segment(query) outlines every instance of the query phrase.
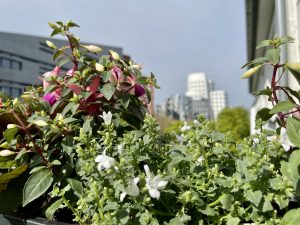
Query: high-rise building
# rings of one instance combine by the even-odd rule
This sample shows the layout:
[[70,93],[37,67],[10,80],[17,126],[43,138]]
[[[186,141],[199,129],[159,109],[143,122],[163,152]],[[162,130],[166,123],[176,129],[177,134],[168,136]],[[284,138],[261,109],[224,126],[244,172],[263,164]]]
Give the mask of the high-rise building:
[[213,119],[217,119],[218,114],[226,107],[228,106],[228,98],[227,93],[223,90],[218,90],[214,91],[211,91],[210,94],[210,104],[212,112],[213,118]]
[[206,77],[205,73],[193,73],[189,75],[188,75],[186,96],[191,98],[192,100],[192,116],[195,117],[199,114],[200,114],[206,117],[206,118],[210,118],[211,116],[210,102],[209,98],[210,98],[209,94],[214,88],[214,84],[212,80],[208,80]]
[[216,119],[219,112],[224,108],[228,106],[228,102],[227,93],[222,90],[218,91],[214,91],[214,84],[213,80],[207,79],[205,73],[193,73],[188,76],[187,83],[187,90],[185,95],[176,94],[171,96],[167,98],[162,108],[166,116],[171,117],[174,119],[187,120],[191,120],[195,119],[199,115],[201,115],[208,119]]
[[[67,41],[56,39],[27,35],[10,33],[0,32],[0,91],[2,91],[13,97],[19,96],[23,91],[26,86],[40,83],[38,77],[48,71],[50,71],[56,66],[52,60],[53,53],[54,51],[46,45],[45,41],[49,40],[57,46],[63,46],[68,44]],[[109,46],[100,45],[103,50],[97,57],[97,58],[102,54],[108,54],[108,50],[112,50],[122,54],[122,48]],[[62,69],[67,71],[70,65],[66,64]]]

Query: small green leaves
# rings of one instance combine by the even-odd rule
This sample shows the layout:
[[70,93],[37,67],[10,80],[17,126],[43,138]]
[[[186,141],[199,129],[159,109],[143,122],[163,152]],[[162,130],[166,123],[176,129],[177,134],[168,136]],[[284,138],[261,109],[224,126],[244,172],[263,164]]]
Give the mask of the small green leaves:
[[37,121],[33,121],[32,123],[40,127],[48,126],[48,123],[43,120],[35,120]]
[[287,131],[287,134],[290,141],[296,146],[300,148],[300,121],[295,119],[291,117],[289,117],[287,121],[286,127]]
[[110,100],[114,94],[116,89],[114,85],[110,83],[108,83],[104,85],[103,86],[100,90],[101,92],[107,100]]
[[64,208],[66,206],[63,203],[63,199],[59,199],[57,200],[48,207],[45,212],[45,215],[48,220],[52,220],[54,219],[54,215],[57,210],[60,209]]
[[282,221],[281,225],[299,225],[300,217],[300,208],[296,208],[298,209],[293,209],[287,212],[284,216],[282,220]]
[[38,171],[30,176],[25,185],[23,192],[23,204],[22,202],[23,207],[27,205],[29,203],[36,199],[46,192],[51,185],[53,181],[53,177],[47,167],[43,169]]
[[272,40],[264,40],[260,42],[256,47],[256,49],[263,48],[261,47],[266,47],[272,45]]
[[18,132],[18,127],[14,127],[6,129],[4,133],[3,134],[4,137],[7,143],[9,143],[13,140],[15,136]]
[[246,79],[252,76],[256,73],[261,69],[262,65],[257,65],[259,66],[256,66],[252,68],[247,71],[242,75],[241,79]]
[[249,190],[245,192],[245,197],[256,206],[258,206],[261,201],[262,197],[262,192],[258,190],[253,192],[254,191]]
[[269,49],[266,54],[268,59],[269,59],[270,62],[274,65],[278,64],[280,60],[280,48],[277,48],[273,49]]
[[270,114],[274,114],[276,113],[288,111],[298,106],[296,104],[292,103],[289,101],[282,101],[280,102],[273,107],[270,111]]

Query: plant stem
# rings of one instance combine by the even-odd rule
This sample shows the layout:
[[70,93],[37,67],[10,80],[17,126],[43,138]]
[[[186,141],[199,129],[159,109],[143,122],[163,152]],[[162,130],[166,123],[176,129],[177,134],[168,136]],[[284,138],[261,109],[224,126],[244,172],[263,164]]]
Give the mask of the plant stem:
[[10,110],[10,111],[12,114],[17,120],[22,128],[26,133],[32,143],[33,143],[34,147],[35,150],[42,159],[45,165],[52,171],[51,169],[51,165],[49,161],[45,158],[40,147],[38,146],[37,145],[31,136],[31,135],[27,128],[21,119],[14,110]]
[[78,62],[74,53],[74,47],[71,41],[71,36],[70,34],[66,34],[67,37],[69,42],[72,55],[72,63],[73,61],[75,68],[73,69],[77,70],[78,68]]
[[[276,77],[278,68],[282,67],[280,66],[282,65],[276,64],[274,67],[272,77],[271,85],[273,100],[276,103],[274,104],[278,104],[279,102],[276,91],[277,88],[276,83]],[[282,113],[280,112],[278,113],[277,114],[277,115],[281,122],[282,126],[282,127],[286,127],[284,117]]]

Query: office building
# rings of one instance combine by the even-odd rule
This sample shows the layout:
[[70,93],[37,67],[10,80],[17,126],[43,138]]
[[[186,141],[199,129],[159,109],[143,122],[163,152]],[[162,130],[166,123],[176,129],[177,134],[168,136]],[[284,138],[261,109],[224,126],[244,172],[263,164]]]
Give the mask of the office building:
[[[57,46],[63,46],[68,44],[66,40],[62,40],[42,37],[20,34],[0,32],[0,91],[2,91],[13,97],[19,96],[23,91],[26,86],[40,83],[38,77],[48,71],[50,71],[55,67],[55,63],[52,60],[53,50],[47,46],[45,41],[49,40]],[[108,50],[112,50],[122,54],[122,48],[109,46],[105,46],[100,44],[95,44],[100,46],[104,51],[100,54],[108,54]],[[66,71],[68,70],[70,65],[66,64],[62,69]]]
[[223,90],[217,90],[215,91],[211,91],[210,94],[210,103],[213,119],[217,119],[218,114],[226,107],[228,106],[228,98],[227,93]]

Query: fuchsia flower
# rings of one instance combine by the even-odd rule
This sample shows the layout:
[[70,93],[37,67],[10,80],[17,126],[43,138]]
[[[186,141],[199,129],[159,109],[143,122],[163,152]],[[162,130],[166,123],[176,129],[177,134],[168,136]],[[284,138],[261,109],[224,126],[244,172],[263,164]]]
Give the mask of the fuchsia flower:
[[121,69],[115,66],[111,69],[112,74],[110,78],[109,79],[112,84],[117,85],[118,85],[124,81],[124,78],[123,73]]
[[56,98],[56,94],[53,92],[51,93],[46,93],[48,94],[44,95],[43,100],[48,102],[51,106],[55,104],[57,100]]
[[75,65],[73,68],[67,71],[66,75],[71,76],[73,76],[75,71],[77,70]]
[[144,95],[145,94],[145,90],[143,86],[137,83],[136,82],[136,77],[134,76],[129,76],[128,75],[127,80],[131,85],[132,86],[128,89],[129,93],[136,95],[138,97],[140,97]]
[[[57,66],[51,71],[47,72],[42,76],[45,78],[51,77],[54,76],[58,76],[60,69],[61,68]],[[43,89],[45,90],[50,84],[49,82],[44,79],[43,80]]]
[[[61,95],[61,89],[59,88],[58,87],[55,91],[48,93],[45,96],[44,94],[43,100],[48,102],[51,106],[55,104],[58,99]],[[47,72],[42,76],[44,76],[43,83],[43,89],[45,90],[50,84],[49,82],[44,79],[53,76],[58,76],[60,69],[60,67],[56,66],[52,71],[48,72]]]
[[80,95],[82,91],[86,91],[91,92],[91,95],[86,99],[81,99],[80,102],[80,109],[84,109],[83,110],[92,114],[97,113],[99,108],[99,103],[95,102],[104,95],[97,91],[100,85],[100,78],[99,76],[95,76],[92,80],[90,85],[83,88],[78,85],[74,84],[69,84],[68,86],[75,94]]

